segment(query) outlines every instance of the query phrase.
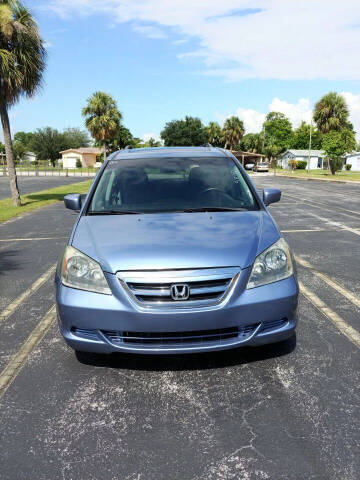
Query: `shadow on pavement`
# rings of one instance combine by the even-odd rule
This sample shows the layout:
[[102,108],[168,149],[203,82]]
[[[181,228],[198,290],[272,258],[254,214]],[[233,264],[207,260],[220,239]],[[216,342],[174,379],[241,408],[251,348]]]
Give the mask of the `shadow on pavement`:
[[244,364],[261,361],[289,354],[296,348],[296,333],[291,338],[285,341],[259,347],[245,347],[217,352],[212,352],[197,354],[173,355],[147,355],[116,353],[106,355],[81,352],[76,352],[76,357],[80,363],[97,367],[118,368],[131,370],[154,371],[174,371],[191,370],[214,369]]
[[19,253],[15,250],[0,250],[0,276],[6,272],[17,269],[21,266],[20,265],[16,260],[15,258],[18,254]]

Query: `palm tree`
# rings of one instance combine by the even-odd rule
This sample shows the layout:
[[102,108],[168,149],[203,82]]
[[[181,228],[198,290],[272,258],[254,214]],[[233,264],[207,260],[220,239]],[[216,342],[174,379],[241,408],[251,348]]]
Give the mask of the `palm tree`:
[[110,95],[100,91],[96,91],[87,101],[87,106],[82,109],[82,114],[85,118],[85,124],[94,139],[102,142],[104,149],[104,161],[106,157],[107,142],[114,140],[118,133],[122,116],[117,107],[116,101]]
[[19,0],[0,0],[0,113],[3,130],[12,199],[16,206],[21,206],[21,200],[18,188],[12,146],[10,124],[7,110],[16,103],[22,96],[33,97],[41,87],[43,73],[45,66],[46,53],[43,41],[40,36],[37,24],[29,12]]
[[161,142],[157,140],[154,140],[156,139],[152,137],[146,142],[144,143],[146,144],[151,148],[155,147],[159,147],[161,146]]
[[222,141],[222,131],[220,126],[219,123],[215,122],[209,122],[208,126],[205,128],[207,136],[207,141],[211,144],[215,146],[217,146],[221,145]]
[[225,121],[222,132],[223,138],[225,142],[225,148],[235,149],[237,147],[245,132],[243,121],[236,116],[232,116]]
[[341,130],[347,125],[349,113],[348,107],[343,96],[334,92],[330,92],[322,97],[315,105],[314,117],[318,130],[323,134],[327,133],[331,130]]

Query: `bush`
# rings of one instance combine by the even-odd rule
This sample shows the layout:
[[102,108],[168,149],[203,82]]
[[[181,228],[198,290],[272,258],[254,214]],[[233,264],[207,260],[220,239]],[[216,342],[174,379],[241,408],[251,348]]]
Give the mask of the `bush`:
[[329,159],[330,165],[330,169],[332,174],[335,174],[335,172],[340,171],[342,170],[343,164],[342,159],[340,158],[331,158]]
[[297,168],[298,169],[305,170],[307,165],[307,161],[298,161]]
[[292,170],[296,169],[298,166],[298,161],[294,159],[292,159],[288,161],[288,165],[290,166]]
[[81,168],[82,166],[81,160],[79,159],[77,159],[76,162],[76,166],[77,168]]
[[345,169],[348,171],[350,171],[352,166],[351,164],[345,164]]

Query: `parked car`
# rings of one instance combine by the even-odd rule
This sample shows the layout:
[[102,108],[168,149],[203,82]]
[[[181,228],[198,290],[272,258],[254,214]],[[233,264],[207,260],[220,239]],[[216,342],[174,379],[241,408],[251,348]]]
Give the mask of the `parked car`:
[[248,163],[246,164],[245,165],[245,169],[248,170],[253,170],[255,164],[253,163]]
[[256,164],[255,165],[253,169],[253,170],[257,172],[265,172],[269,171],[269,164],[266,162],[260,162]]
[[66,247],[59,261],[56,274],[56,299],[60,330],[67,343],[75,350],[104,353],[118,352],[149,353],[184,353],[223,350],[241,346],[254,346],[283,341],[293,336],[297,322],[298,287],[293,259],[290,249],[267,210],[267,205],[280,200],[281,192],[276,189],[264,189],[262,199],[242,166],[229,151],[211,147],[184,147],[123,150],[112,154],[103,164],[84,202],[77,193],[65,196],[65,207],[80,212]]

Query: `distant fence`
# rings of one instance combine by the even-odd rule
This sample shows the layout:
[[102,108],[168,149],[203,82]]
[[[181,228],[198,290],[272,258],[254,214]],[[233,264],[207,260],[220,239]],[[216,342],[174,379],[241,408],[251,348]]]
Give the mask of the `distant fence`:
[[[97,170],[93,168],[81,168],[65,169],[57,167],[41,167],[31,166],[29,167],[23,166],[16,168],[16,174],[19,176],[35,176],[66,177],[95,177]],[[0,176],[8,176],[8,171],[7,166],[0,166]]]

